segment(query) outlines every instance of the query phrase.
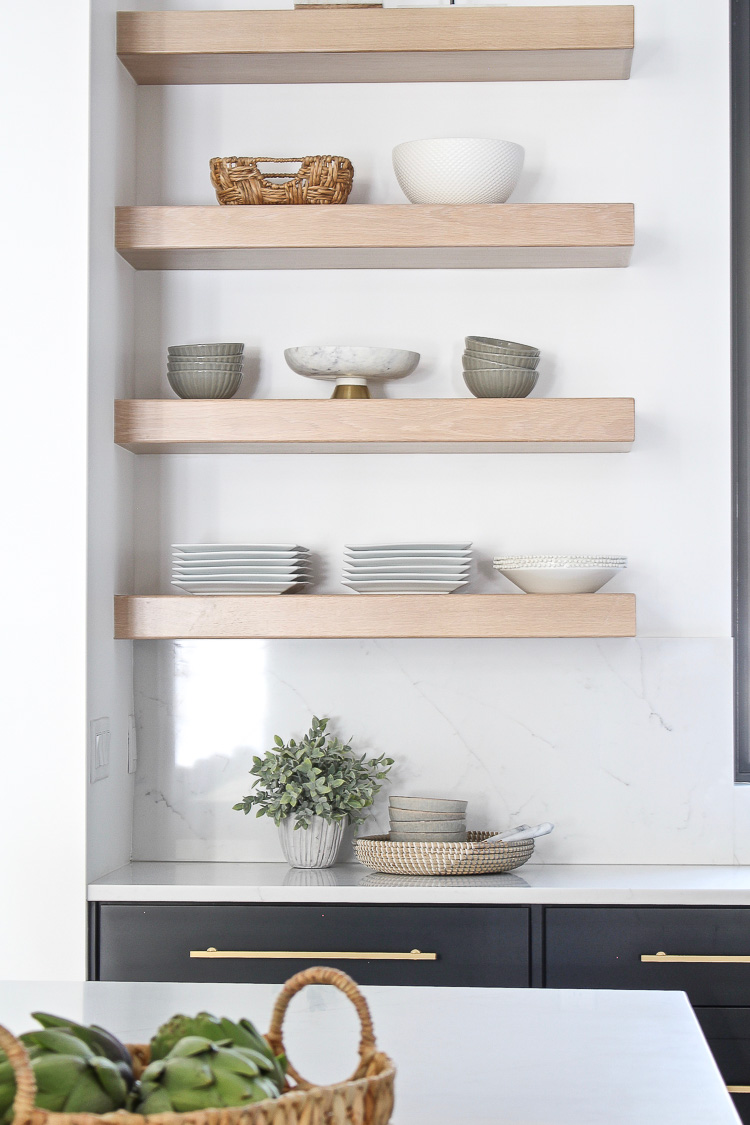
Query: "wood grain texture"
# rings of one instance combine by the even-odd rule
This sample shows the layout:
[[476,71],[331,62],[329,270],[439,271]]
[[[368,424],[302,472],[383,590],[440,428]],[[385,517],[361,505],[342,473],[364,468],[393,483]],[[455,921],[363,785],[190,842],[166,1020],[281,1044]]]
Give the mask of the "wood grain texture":
[[299,452],[374,451],[389,452],[431,450],[463,452],[481,447],[481,451],[525,451],[528,446],[545,451],[602,451],[628,449],[634,438],[634,400],[630,398],[606,399],[458,399],[284,400],[122,400],[115,403],[115,442],[135,452],[148,453],[295,451]]
[[401,9],[366,10],[167,12],[118,12],[118,55],[138,84],[186,83],[462,81],[628,79],[634,42],[634,12],[632,4],[605,6]]
[[635,596],[631,594],[597,594],[589,595],[468,594],[438,595],[383,595],[181,596],[119,596],[115,598],[115,635],[116,639],[330,638],[421,638],[626,637],[635,636]]
[[398,268],[557,267],[627,265],[634,241],[634,205],[626,204],[514,204],[461,206],[395,205],[196,207],[117,207],[114,244],[121,255],[138,269]]

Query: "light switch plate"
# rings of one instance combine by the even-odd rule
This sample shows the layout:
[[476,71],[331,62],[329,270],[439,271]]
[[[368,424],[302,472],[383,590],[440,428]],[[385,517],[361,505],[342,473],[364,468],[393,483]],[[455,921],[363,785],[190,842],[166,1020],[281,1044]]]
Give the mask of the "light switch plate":
[[90,721],[89,734],[90,783],[94,783],[109,776],[110,748],[111,739],[110,720],[107,716]]

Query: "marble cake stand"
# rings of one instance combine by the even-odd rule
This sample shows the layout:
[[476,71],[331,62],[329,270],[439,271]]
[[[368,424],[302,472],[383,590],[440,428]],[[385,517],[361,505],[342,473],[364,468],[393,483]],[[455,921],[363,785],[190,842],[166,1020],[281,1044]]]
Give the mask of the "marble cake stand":
[[305,377],[336,382],[332,398],[371,398],[367,382],[384,381],[406,377],[412,373],[420,360],[420,353],[400,349],[345,346],[305,346],[286,349],[284,353],[288,366],[297,373]]

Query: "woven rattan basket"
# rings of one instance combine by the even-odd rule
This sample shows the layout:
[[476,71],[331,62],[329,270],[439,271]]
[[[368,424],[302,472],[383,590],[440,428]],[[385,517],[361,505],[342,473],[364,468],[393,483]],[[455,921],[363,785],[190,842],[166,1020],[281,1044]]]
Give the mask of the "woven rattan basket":
[[[292,997],[308,984],[330,984],[340,989],[352,1002],[360,1018],[359,1065],[349,1080],[330,1086],[313,1086],[289,1064],[288,1073],[296,1084],[276,1100],[267,1100],[240,1108],[209,1109],[187,1113],[165,1113],[146,1117],[122,1111],[101,1116],[87,1113],[55,1113],[34,1107],[35,1081],[25,1048],[10,1032],[0,1026],[0,1046],[6,1053],[16,1075],[16,1094],[13,1125],[141,1125],[147,1122],[157,1125],[387,1125],[392,1114],[395,1070],[391,1059],[376,1050],[373,1027],[367,1003],[352,979],[340,971],[325,967],[312,967],[287,980],[275,1003],[267,1039],[277,1053],[283,1051],[282,1026],[284,1015]],[[149,1046],[129,1046],[137,1077],[149,1060]]]
[[467,832],[467,842],[454,843],[392,842],[387,835],[362,836],[355,841],[355,850],[358,861],[373,870],[387,874],[410,875],[465,875],[494,874],[513,870],[523,865],[534,852],[534,839],[512,843],[495,843],[479,847],[482,843],[496,832]]
[[[325,155],[296,158],[234,157],[210,159],[211,178],[219,203],[223,205],[251,205],[346,204],[353,182],[353,168],[350,161],[343,157]],[[258,163],[301,163],[297,173],[261,173]]]

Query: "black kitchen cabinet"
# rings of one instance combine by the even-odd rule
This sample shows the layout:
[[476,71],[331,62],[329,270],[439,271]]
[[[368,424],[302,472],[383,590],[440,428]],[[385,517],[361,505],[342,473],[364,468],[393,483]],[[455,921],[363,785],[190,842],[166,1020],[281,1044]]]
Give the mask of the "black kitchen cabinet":
[[[530,983],[530,911],[528,907],[494,906],[415,906],[312,904],[168,904],[103,903],[93,905],[92,979],[115,981],[189,981],[279,983],[311,964],[322,963],[341,968],[362,984],[500,987],[528,987]],[[345,959],[325,955],[337,952],[399,954],[416,950],[436,954],[435,960]],[[195,958],[190,952],[211,950],[237,952],[275,952],[283,957],[237,958]],[[309,957],[288,957],[287,953],[306,953]]]
[[748,1092],[732,1094],[740,1119],[750,1125],[750,1007],[731,1008],[697,1008],[696,1014],[723,1078],[729,1087],[743,1086],[748,1088]]
[[545,912],[545,982],[548,987],[573,988],[683,990],[695,1006],[750,1006],[750,964],[642,962],[641,956],[657,954],[711,956],[750,955],[750,908],[718,907],[548,907]]

